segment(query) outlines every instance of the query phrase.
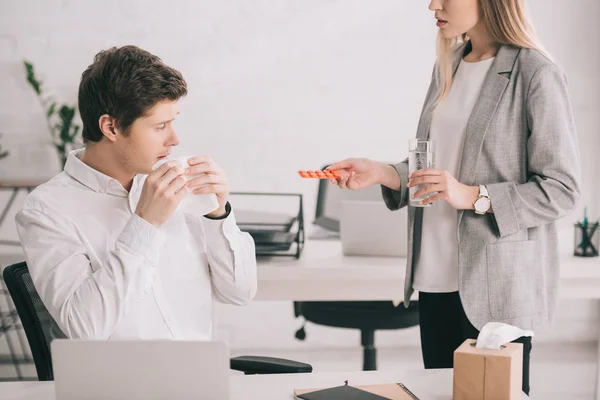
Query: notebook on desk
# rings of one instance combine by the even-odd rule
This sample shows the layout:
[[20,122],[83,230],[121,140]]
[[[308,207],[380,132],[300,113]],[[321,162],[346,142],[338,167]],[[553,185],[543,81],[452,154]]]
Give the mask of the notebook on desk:
[[386,384],[359,386],[355,387],[346,385],[325,389],[297,389],[294,391],[295,399],[300,400],[420,400],[416,396],[401,383],[393,383],[391,384]]

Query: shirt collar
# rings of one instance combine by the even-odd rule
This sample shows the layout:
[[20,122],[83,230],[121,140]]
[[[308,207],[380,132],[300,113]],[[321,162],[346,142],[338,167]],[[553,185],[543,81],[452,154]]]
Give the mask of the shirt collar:
[[81,161],[80,158],[85,148],[70,151],[64,169],[67,174],[77,181],[95,192],[108,194],[123,197],[128,197],[129,193],[124,188],[117,180],[98,171]]

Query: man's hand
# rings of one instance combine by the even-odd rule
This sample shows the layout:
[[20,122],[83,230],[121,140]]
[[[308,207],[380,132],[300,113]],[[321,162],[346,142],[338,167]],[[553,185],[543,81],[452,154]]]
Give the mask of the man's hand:
[[164,164],[148,175],[144,184],[140,198],[136,208],[135,214],[142,218],[154,226],[158,227],[167,221],[172,215],[181,201],[187,194],[188,190],[185,186],[186,181],[183,176],[184,172],[175,161],[171,161]]
[[220,207],[206,216],[212,217],[220,217],[226,214],[226,205],[229,199],[230,188],[223,170],[208,156],[196,156],[188,160],[189,167],[186,171],[186,175],[193,176],[198,175],[187,182],[186,187],[190,188],[193,194],[208,194],[215,193]]
[[414,193],[413,198],[417,198],[423,196],[430,196],[421,202],[423,205],[432,203],[440,200],[444,200],[454,208],[458,210],[474,210],[473,203],[478,196],[480,189],[476,186],[468,186],[459,182],[447,171],[429,168],[416,171],[409,176],[408,188],[420,185],[424,185]]

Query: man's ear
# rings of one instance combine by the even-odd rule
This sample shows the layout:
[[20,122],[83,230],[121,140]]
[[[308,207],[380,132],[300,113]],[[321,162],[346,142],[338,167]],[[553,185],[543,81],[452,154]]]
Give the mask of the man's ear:
[[117,137],[117,131],[115,119],[107,114],[105,114],[99,117],[99,127],[104,136],[110,141],[112,142],[116,141]]

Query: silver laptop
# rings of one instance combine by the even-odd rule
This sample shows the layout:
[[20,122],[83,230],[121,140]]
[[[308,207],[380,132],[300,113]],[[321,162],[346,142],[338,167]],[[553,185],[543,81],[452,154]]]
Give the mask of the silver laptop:
[[363,256],[378,256],[405,257],[407,253],[407,208],[396,211],[390,211],[385,205],[382,199],[374,201],[368,200],[347,200],[341,202],[340,232],[344,255]]
[[51,342],[51,350],[57,400],[77,400],[96,399],[108,400],[119,399],[136,400],[193,399],[220,400],[229,399],[229,386],[230,364],[228,350],[224,343],[195,341],[94,341],[58,339]]

